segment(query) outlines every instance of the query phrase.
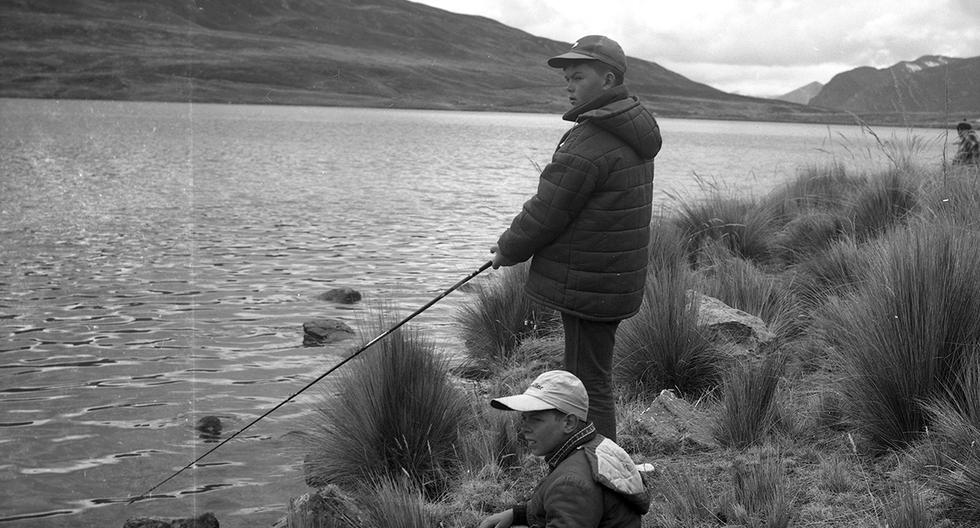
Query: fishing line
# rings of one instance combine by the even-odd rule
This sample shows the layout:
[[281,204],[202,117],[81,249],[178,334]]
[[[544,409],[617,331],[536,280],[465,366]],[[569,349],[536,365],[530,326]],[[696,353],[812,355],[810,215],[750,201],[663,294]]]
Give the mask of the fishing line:
[[460,280],[405,318],[364,345],[346,358],[264,413],[189,463],[138,496],[131,498],[128,502],[128,505],[145,498],[151,493],[184,471],[192,467],[209,455],[254,425],[286,404],[348,362],[387,336],[467,282],[474,278],[492,265],[492,261],[488,261],[479,268]]

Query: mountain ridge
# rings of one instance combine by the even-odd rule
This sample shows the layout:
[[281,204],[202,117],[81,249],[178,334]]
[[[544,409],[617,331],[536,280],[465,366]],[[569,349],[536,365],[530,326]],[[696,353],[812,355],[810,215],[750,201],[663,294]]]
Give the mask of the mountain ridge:
[[980,114],[980,57],[966,58],[956,58],[937,55],[924,55],[912,61],[902,61],[885,68],[861,67],[837,74],[810,101],[810,105],[831,109],[854,112],[889,113],[916,113],[923,112]]
[[[0,5],[0,97],[11,97],[348,106],[467,110],[562,112],[569,109],[560,75],[544,64],[544,58],[567,51],[569,44],[538,37],[484,17],[458,14],[404,0],[157,0],[9,0]],[[627,86],[658,115],[672,117],[854,123],[855,116],[845,111],[727,93],[685,77],[653,62],[630,57]],[[867,115],[869,122],[882,121]]]

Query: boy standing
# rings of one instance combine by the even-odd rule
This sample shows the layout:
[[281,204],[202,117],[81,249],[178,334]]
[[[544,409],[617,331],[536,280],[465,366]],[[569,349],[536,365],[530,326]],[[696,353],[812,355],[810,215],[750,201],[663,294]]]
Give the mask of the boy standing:
[[538,485],[528,502],[498,513],[484,520],[478,528],[507,528],[511,526],[602,528],[640,528],[642,515],[648,511],[650,499],[635,465],[627,453],[612,441],[596,433],[594,425],[585,420],[589,405],[587,392],[579,379],[567,371],[556,370],[543,373],[537,377],[523,394],[493,399],[490,404],[495,408],[521,412],[521,431],[531,453],[546,458],[550,471]]
[[561,312],[565,337],[564,367],[582,380],[591,401],[588,417],[603,436],[616,440],[615,404],[612,383],[612,359],[615,335],[619,322],[637,313],[642,302],[647,270],[655,157],[662,144],[657,121],[623,85],[627,58],[618,43],[604,36],[591,35],[579,39],[567,53],[548,59],[548,65],[563,71],[572,108],[562,118],[576,124],[562,137],[550,163],[542,170],[537,191],[492,248],[494,268],[513,265],[533,257],[525,290],[530,299]]

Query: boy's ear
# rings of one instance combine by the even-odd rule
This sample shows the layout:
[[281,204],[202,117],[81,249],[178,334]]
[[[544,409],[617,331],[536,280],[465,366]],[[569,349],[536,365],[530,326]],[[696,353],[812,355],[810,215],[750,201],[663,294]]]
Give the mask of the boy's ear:
[[572,414],[565,414],[562,423],[562,428],[564,433],[568,434],[573,432],[577,430],[579,422],[579,418]]
[[608,89],[614,87],[616,84],[616,75],[612,72],[607,70],[604,76],[603,88]]

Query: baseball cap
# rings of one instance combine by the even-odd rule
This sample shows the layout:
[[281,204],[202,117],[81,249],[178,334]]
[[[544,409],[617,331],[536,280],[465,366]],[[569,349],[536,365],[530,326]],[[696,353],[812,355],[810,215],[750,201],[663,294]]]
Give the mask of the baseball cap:
[[587,420],[589,402],[587,392],[581,381],[575,376],[569,372],[561,370],[554,370],[543,373],[537,377],[523,394],[496,398],[491,401],[491,406],[498,409],[526,412],[556,409],[565,413],[575,415],[583,421]]
[[568,60],[597,60],[603,62],[622,74],[627,70],[627,59],[620,45],[615,41],[607,37],[599,35],[590,35],[581,38],[575,42],[569,52],[551,58],[547,61],[548,65],[554,68],[563,68]]

